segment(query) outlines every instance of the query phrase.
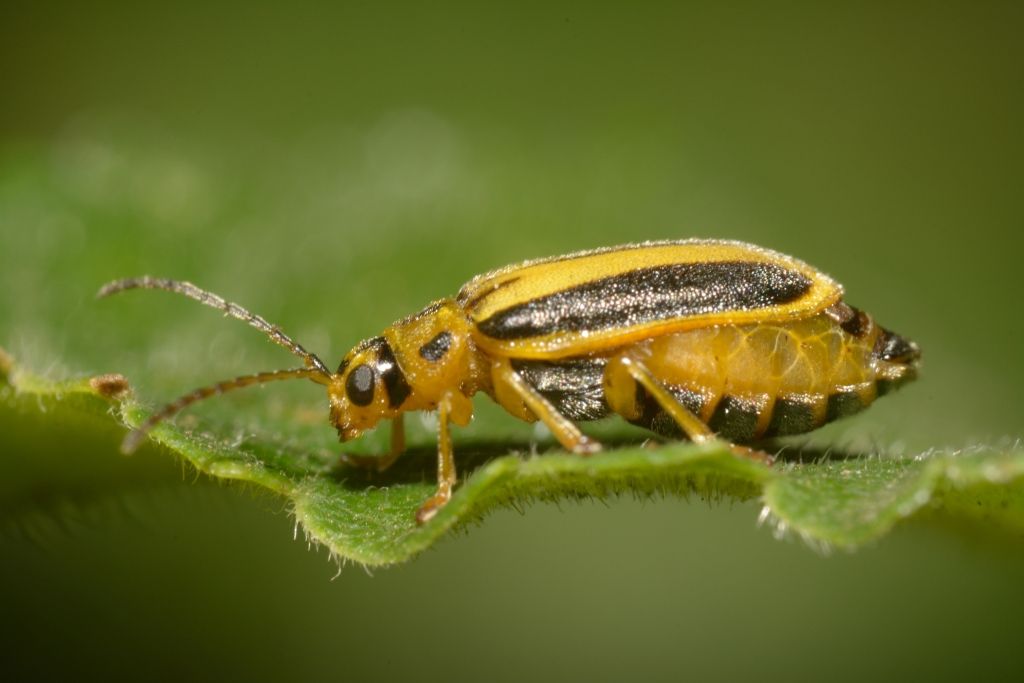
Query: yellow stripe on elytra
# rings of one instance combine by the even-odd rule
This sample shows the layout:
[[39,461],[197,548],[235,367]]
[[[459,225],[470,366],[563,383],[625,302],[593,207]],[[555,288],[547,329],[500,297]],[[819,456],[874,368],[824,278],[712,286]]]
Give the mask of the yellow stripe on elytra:
[[531,359],[548,359],[599,352],[655,336],[715,325],[787,321],[811,315],[838,301],[842,295],[842,287],[832,279],[801,261],[780,253],[740,242],[707,240],[690,240],[671,242],[654,242],[581,252],[560,257],[525,262],[478,276],[464,286],[458,298],[473,321],[478,324],[505,309],[595,281],[643,269],[674,264],[740,262],[773,264],[802,274],[811,282],[810,289],[796,301],[757,309],[726,311],[664,319],[608,329],[558,332],[533,337],[501,340],[478,334],[476,340],[480,347],[493,354]]
[[740,242],[707,240],[690,240],[671,242],[653,242],[580,252],[561,257],[526,262],[504,268],[476,277],[464,286],[458,297],[460,302],[471,303],[468,312],[475,321],[481,321],[506,308],[600,279],[612,277],[637,270],[675,264],[739,261],[774,264],[803,274],[814,283],[806,298],[815,304],[831,296],[815,296],[815,290],[842,290],[838,284],[807,264],[783,254]]

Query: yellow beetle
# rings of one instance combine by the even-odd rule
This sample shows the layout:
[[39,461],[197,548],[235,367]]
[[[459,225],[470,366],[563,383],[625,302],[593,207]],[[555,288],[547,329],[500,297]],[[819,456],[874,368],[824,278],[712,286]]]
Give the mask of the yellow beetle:
[[[615,414],[661,434],[704,441],[717,435],[738,445],[771,436],[802,433],[868,406],[877,396],[916,376],[920,352],[914,343],[875,324],[869,315],[843,302],[841,285],[796,258],[736,241],[686,240],[641,243],[581,252],[509,266],[474,278],[454,298],[442,299],[354,347],[332,374],[323,362],[259,316],[186,282],[144,277],[115,281],[101,288],[99,297],[134,288],[163,289],[183,294],[249,323],[305,361],[305,367],[244,376],[193,391],[162,408],[125,439],[124,450],[132,451],[151,428],[196,401],[237,388],[277,380],[305,378],[327,386],[331,421],[343,442],[355,438],[384,419],[392,420],[392,444],[389,456],[355,460],[384,469],[404,451],[403,413],[415,410],[438,410],[438,490],[418,511],[417,521],[426,522],[449,500],[456,478],[449,424],[467,425],[473,415],[471,396],[482,390],[516,418],[542,421],[567,450],[587,455],[601,448],[574,424]],[[765,453],[736,446],[737,454],[768,459]]]

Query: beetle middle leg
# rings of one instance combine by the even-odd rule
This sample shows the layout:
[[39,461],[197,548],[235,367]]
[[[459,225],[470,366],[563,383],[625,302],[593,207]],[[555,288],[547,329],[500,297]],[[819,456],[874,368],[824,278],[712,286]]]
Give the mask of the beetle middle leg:
[[[643,408],[637,398],[637,386],[641,388],[655,400],[661,409],[671,417],[687,437],[694,443],[705,443],[714,439],[715,435],[710,428],[677,399],[646,367],[640,360],[627,355],[620,355],[610,359],[605,369],[604,380],[605,397],[612,410],[630,420],[639,419]],[[772,456],[759,450],[730,443],[730,448],[736,455],[768,463],[773,461]]]
[[[499,403],[513,414],[526,420],[538,419],[544,423],[564,448],[574,453],[583,454],[595,453],[601,449],[600,443],[582,433],[574,423],[563,415],[550,402],[519,375],[507,360],[494,361],[492,372],[495,388],[495,396]],[[522,410],[518,403],[524,404],[526,411]]]

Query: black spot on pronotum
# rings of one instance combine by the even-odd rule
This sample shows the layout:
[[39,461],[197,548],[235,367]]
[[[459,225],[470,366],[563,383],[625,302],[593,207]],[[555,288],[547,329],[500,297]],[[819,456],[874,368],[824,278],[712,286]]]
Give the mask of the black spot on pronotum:
[[364,406],[368,405],[373,401],[375,381],[375,374],[373,369],[367,364],[360,364],[353,369],[349,374],[346,380],[346,392],[350,401],[354,404],[360,406]]
[[736,261],[726,262],[672,264],[634,270],[585,283],[506,308],[478,323],[478,330],[491,337],[504,340],[526,338],[560,332],[592,331],[735,310],[759,309],[787,304],[797,300],[811,288],[813,282],[801,273],[770,263]]
[[401,405],[411,393],[411,388],[403,372],[398,364],[391,347],[386,339],[382,339],[378,352],[378,359],[377,368],[381,376],[388,395],[389,407],[395,408]]
[[432,362],[436,362],[443,358],[450,348],[452,339],[452,334],[448,331],[442,331],[425,344],[419,348],[419,355],[426,360]]

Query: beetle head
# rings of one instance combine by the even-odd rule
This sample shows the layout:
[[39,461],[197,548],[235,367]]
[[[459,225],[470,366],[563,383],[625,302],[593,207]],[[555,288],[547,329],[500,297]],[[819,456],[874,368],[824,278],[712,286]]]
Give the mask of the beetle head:
[[354,439],[375,426],[382,419],[394,417],[396,410],[410,391],[399,368],[389,345],[384,337],[374,337],[363,342],[350,351],[341,362],[328,387],[331,423],[335,426],[342,441]]
[[346,355],[328,386],[332,423],[336,428],[342,441],[353,439],[374,426],[382,419],[392,419],[405,410],[431,410],[436,408],[444,393],[461,387],[472,375],[469,345],[469,324],[462,310],[453,300],[442,300],[432,304],[420,312],[399,321],[388,328],[383,335],[362,342]]

